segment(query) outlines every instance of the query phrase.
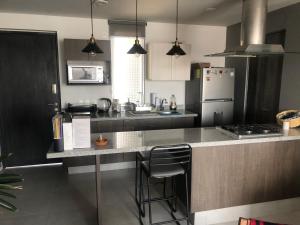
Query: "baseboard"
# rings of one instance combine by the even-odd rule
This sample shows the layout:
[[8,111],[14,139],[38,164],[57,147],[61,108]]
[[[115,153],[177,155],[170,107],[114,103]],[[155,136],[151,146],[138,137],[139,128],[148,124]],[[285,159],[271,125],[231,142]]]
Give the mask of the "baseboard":
[[[123,162],[117,163],[101,164],[100,166],[100,170],[103,171],[107,171],[124,169],[135,168],[135,162],[131,162]],[[90,173],[95,172],[95,166],[93,165],[87,165],[89,166],[84,166],[68,167],[68,172],[69,174],[73,174]]]
[[226,223],[233,221],[238,221],[239,217],[252,218],[256,218],[279,214],[291,212],[295,211],[300,210],[300,198],[290,198],[292,199],[287,199],[276,201],[267,202],[255,204],[226,208],[214,210],[204,211],[195,213],[194,218],[194,225],[208,225]]

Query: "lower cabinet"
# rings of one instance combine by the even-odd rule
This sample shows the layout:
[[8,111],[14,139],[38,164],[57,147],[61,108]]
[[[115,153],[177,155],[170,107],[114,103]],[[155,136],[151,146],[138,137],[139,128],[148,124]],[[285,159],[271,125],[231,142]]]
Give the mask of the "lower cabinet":
[[91,133],[99,133],[110,132],[114,132],[123,131],[123,128],[124,120],[108,120],[106,121],[91,121]]
[[153,130],[168,129],[185,128],[189,128],[194,127],[194,117],[183,117],[181,118],[167,118],[149,119],[129,120],[124,120],[124,124],[123,131],[129,131],[148,130]]
[[[152,130],[167,129],[186,128],[190,128],[194,127],[194,117],[187,117],[173,118],[167,117],[169,118],[145,119],[110,120],[98,121],[91,121],[91,132],[94,133],[116,132],[127,131]],[[105,155],[101,156],[101,164],[115,163],[124,162],[128,162],[135,161],[135,153],[122,153],[118,154]],[[95,157],[80,157],[76,158],[64,159],[64,163],[67,167],[71,167],[91,165],[95,164]]]
[[300,171],[300,150],[300,141],[286,141],[232,145],[194,148],[192,154],[191,189],[191,213],[197,212],[246,205],[279,200],[291,198],[300,197],[300,181],[299,177]]
[[131,120],[133,119],[128,120],[124,120],[124,126],[123,130],[125,131],[129,131],[148,130],[169,129],[173,128],[171,126],[172,122],[170,118],[160,118],[158,119],[145,119]]

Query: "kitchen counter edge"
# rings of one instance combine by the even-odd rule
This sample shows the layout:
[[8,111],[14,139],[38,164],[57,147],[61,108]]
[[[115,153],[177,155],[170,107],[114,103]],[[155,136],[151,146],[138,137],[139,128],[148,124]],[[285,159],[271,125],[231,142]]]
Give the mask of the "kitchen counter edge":
[[[223,133],[215,128],[187,128],[185,129],[173,129],[179,131],[183,131],[188,130],[189,132],[193,129],[203,132],[207,129],[211,132],[210,136],[207,140],[203,140],[188,141],[183,143],[190,144],[192,148],[212,147],[219,146],[223,146],[244,144],[263,143],[270,142],[289,141],[300,140],[300,129],[292,129],[287,133],[282,136],[274,137],[261,138],[245,139],[235,139]],[[61,152],[54,152],[50,151],[46,154],[48,159],[55,158],[64,158],[86,156],[90,156],[110,154],[144,151],[150,150],[153,146],[162,144],[158,141],[159,142],[147,145],[118,147],[108,146],[102,149],[100,149],[92,144],[92,148],[84,149],[78,149]],[[139,135],[145,132],[160,132],[163,130],[156,130],[158,131],[134,131],[130,132],[132,134],[135,132]],[[178,144],[181,142],[175,142],[167,144]],[[116,134],[114,133],[103,133],[108,135],[111,134]],[[128,132],[118,132],[121,133],[128,133]],[[95,133],[94,137],[98,136]]]
[[124,112],[120,113],[113,113],[109,112],[108,114],[101,114],[97,113],[96,117],[91,117],[91,122],[96,121],[102,121],[121,120],[130,120],[149,119],[154,119],[173,118],[181,118],[192,117],[196,117],[199,115],[198,114],[183,110],[178,110],[179,114],[162,115],[156,114],[158,115],[140,115],[134,116]]

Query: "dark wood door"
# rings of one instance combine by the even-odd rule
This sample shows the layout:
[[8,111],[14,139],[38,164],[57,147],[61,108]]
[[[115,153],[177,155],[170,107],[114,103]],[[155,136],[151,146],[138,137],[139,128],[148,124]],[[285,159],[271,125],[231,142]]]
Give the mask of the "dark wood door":
[[[48,104],[58,103],[60,107],[60,92],[58,74],[57,37],[57,33],[26,32],[10,31],[1,31],[0,36],[0,121],[2,152],[7,153],[13,153],[13,155],[6,163],[7,166],[17,166],[47,163],[46,154],[51,144],[52,136],[52,129],[51,118],[54,114],[54,107]],[[57,84],[57,94],[52,92],[52,84]]]
[[[273,56],[261,57],[251,60],[249,84],[248,102],[247,121],[251,123],[271,123],[275,122],[276,118],[275,117],[279,110],[280,91],[281,85],[282,73],[283,59],[284,55],[275,55]],[[285,40],[285,30],[267,34],[266,39],[266,44],[280,44],[284,46]]]

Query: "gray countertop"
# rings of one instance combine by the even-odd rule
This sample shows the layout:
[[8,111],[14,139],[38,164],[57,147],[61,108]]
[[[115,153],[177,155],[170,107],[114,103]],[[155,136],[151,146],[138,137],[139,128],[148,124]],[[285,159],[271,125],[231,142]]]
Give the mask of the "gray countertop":
[[91,117],[91,121],[97,121],[116,120],[125,120],[149,119],[168,118],[176,118],[191,117],[195,117],[199,116],[195,113],[190,112],[183,110],[178,110],[178,114],[165,115],[161,115],[157,113],[145,114],[137,115],[135,116],[127,112],[115,113],[111,112],[107,113],[97,113],[96,115],[92,116]]
[[102,134],[109,139],[108,145],[104,147],[99,147],[95,145],[95,141],[99,134],[92,134],[91,142],[92,144],[91,148],[87,149],[78,149],[61,152],[50,152],[47,154],[47,158],[61,158],[85,156],[99,155],[121,153],[143,151],[151,150],[151,147],[158,145],[169,145],[174,144],[187,143],[194,147],[205,147],[244,144],[257,143],[298,140],[300,140],[300,129],[291,129],[283,134],[283,136],[275,137],[261,138],[237,140],[223,133],[219,130],[215,128],[187,128],[185,129],[157,130],[124,132],[106,133]]

